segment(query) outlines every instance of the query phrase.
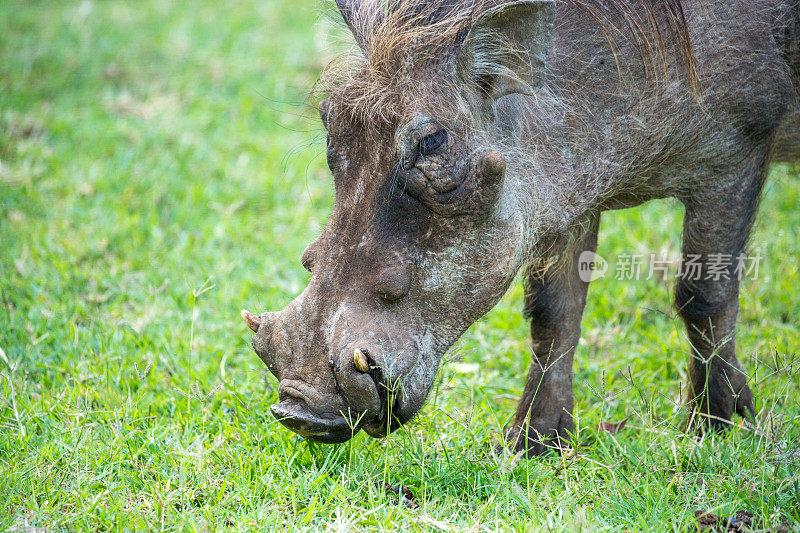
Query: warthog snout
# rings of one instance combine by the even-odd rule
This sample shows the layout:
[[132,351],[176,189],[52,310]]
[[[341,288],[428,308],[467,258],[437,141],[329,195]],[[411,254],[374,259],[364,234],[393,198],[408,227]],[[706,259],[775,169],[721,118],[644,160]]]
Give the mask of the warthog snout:
[[[308,320],[307,293],[278,313],[267,313],[257,316],[243,309],[242,318],[254,334],[252,341],[255,350],[279,382],[279,401],[271,407],[272,413],[281,424],[300,435],[319,442],[332,443],[344,442],[364,427],[373,436],[385,435],[387,431],[399,427],[399,422],[388,424],[395,399],[390,383],[397,383],[397,370],[403,371],[400,365],[390,363],[395,359],[385,353],[381,344],[374,339],[364,340],[351,334],[354,324],[363,325],[369,321],[343,318],[334,339],[318,333],[326,328],[303,327],[303,320]],[[369,329],[365,335],[374,335],[374,329]],[[329,321],[326,316],[319,320]]]

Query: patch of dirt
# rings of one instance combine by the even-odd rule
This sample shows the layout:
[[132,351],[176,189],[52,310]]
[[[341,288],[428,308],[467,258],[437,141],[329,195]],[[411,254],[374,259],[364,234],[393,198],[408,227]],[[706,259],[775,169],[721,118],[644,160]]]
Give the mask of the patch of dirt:
[[697,531],[728,532],[736,532],[751,528],[753,523],[753,515],[741,510],[731,517],[720,517],[708,511],[699,510],[695,512],[697,524]]
[[752,514],[743,510],[738,510],[734,515],[726,517],[720,517],[708,511],[699,510],[695,512],[696,524],[690,531],[721,533],[730,533],[756,531],[776,533],[787,533],[792,530],[791,525],[785,522],[775,527],[764,529],[761,526],[758,519]]
[[396,486],[390,484],[386,482],[376,482],[375,486],[378,491],[397,496],[396,505],[402,504],[401,503],[411,510],[415,510],[419,509],[419,505],[414,500],[414,494],[408,487],[400,485]]

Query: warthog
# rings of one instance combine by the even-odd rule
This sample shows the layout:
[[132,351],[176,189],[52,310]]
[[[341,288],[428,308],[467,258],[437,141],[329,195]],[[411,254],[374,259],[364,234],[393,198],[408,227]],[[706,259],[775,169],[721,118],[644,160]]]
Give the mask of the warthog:
[[[533,364],[507,437],[514,448],[534,455],[566,442],[573,427],[572,363],[589,282],[579,273],[577,257],[595,249],[601,211],[635,206],[652,199],[674,197],[685,205],[682,255],[705,268],[718,254],[737,259],[745,249],[770,160],[800,160],[800,3],[796,0],[514,0],[336,0],[358,46],[354,58],[337,61],[326,69],[319,82],[325,97],[318,108],[327,133],[327,159],[335,184],[334,211],[323,233],[302,253],[302,264],[313,274],[307,289],[281,312],[242,315],[254,332],[253,348],[280,382],[278,402],[271,411],[288,428],[309,439],[330,443],[346,441],[361,429],[379,438],[410,420],[420,410],[432,386],[442,356],[464,331],[496,304],[521,269],[526,281],[525,312],[531,321]],[[692,347],[689,388],[693,417],[705,426],[724,427],[734,415],[754,412],[753,397],[733,347],[739,282],[736,261],[728,261],[720,275],[679,276],[675,292],[676,309],[685,322]]]

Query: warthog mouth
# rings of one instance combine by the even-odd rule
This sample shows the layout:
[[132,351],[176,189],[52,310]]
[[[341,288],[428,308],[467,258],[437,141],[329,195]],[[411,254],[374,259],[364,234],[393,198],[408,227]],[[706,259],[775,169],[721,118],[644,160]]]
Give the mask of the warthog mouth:
[[368,373],[374,383],[379,400],[379,413],[370,420],[353,413],[341,410],[337,413],[322,413],[311,407],[321,402],[311,400],[319,394],[309,385],[299,380],[284,380],[279,386],[279,402],[271,406],[271,412],[280,423],[292,431],[307,439],[321,443],[332,444],[345,442],[353,437],[362,429],[373,438],[381,438],[400,427],[403,422],[397,418],[399,399],[397,382],[394,387],[388,386],[383,368],[371,363]]
[[[422,371],[423,353],[418,341],[409,341],[400,348],[396,345],[388,346],[378,341],[353,341],[351,337],[336,338],[335,348],[325,346],[327,353],[306,352],[305,358],[293,357],[291,348],[282,353],[278,349],[286,346],[287,329],[291,334],[294,324],[291,316],[266,313],[258,317],[242,310],[242,317],[255,334],[252,341],[254,348],[270,370],[279,379],[278,402],[271,406],[271,412],[282,425],[304,438],[324,443],[339,443],[347,441],[362,429],[373,438],[381,438],[398,429],[415,415],[424,400],[420,393],[426,393],[429,388],[427,373]],[[276,317],[282,321],[275,324]]]
[[316,404],[309,399],[317,395],[312,387],[300,381],[294,380],[284,380],[279,386],[279,402],[271,406],[271,412],[279,422],[289,429],[305,438],[324,443],[335,443],[347,441],[352,435],[352,430],[348,419],[344,416],[333,415],[326,413],[320,413],[311,407]]

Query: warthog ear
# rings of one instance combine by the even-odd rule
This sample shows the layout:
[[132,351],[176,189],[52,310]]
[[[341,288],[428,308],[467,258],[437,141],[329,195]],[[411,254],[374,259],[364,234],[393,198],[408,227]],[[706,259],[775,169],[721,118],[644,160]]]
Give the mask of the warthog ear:
[[493,7],[482,13],[473,25],[457,53],[458,68],[465,81],[475,84],[484,96],[493,100],[512,93],[532,94],[544,81],[546,58],[552,33],[555,8],[554,0],[518,0]]
[[380,25],[384,17],[383,13],[380,8],[380,4],[376,2],[361,0],[335,0],[343,18],[357,43],[364,51],[368,46],[374,29]]

